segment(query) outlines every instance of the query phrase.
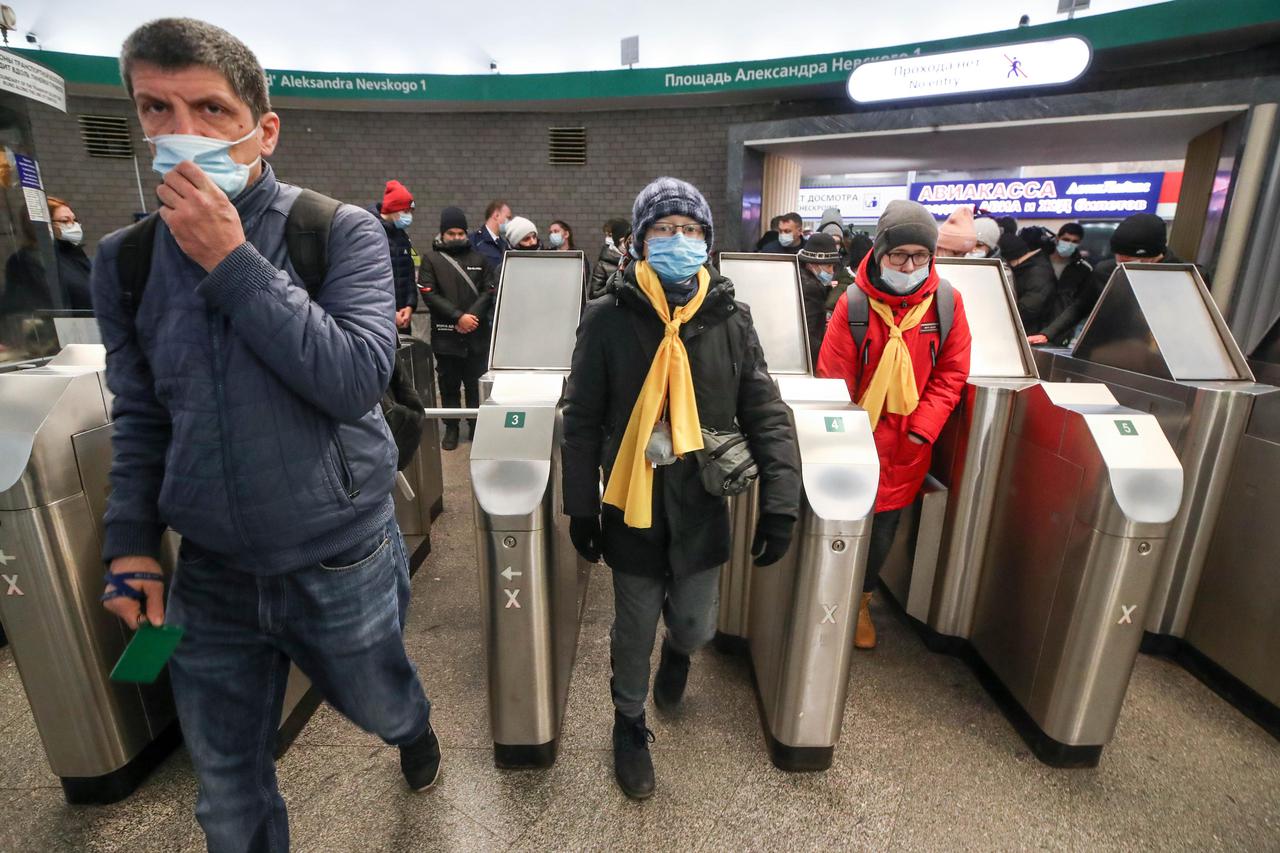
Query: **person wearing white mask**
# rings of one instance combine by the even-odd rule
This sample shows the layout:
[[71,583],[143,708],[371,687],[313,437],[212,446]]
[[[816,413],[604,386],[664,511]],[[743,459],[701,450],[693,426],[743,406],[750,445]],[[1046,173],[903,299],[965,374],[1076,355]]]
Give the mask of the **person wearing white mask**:
[[[553,220],[550,225],[548,231],[548,248],[554,251],[577,251],[571,226],[563,220]],[[584,254],[583,263],[583,276],[584,294],[591,272],[590,264],[586,259]]]
[[51,195],[48,199],[49,213],[55,236],[59,283],[62,288],[66,307],[75,310],[92,310],[90,286],[91,261],[82,246],[84,237],[83,227],[68,203]]
[[1002,233],[999,224],[992,218],[985,216],[972,220],[976,238],[976,246],[967,253],[967,257],[980,258],[1000,258],[1001,254],[998,245],[999,239]]
[[[933,446],[960,397],[969,372],[971,337],[960,293],[940,277],[933,262],[939,228],[930,212],[915,201],[895,200],[888,204],[878,223],[873,248],[859,266],[854,284],[836,304],[818,359],[817,375],[845,379],[852,398],[869,413],[880,463],[880,477],[864,581],[864,593],[855,630],[855,646],[860,649],[874,649],[877,639],[870,612],[871,597],[895,536],[902,510],[916,499],[928,471]],[[950,329],[943,335],[944,312],[950,314]]]
[[761,251],[766,253],[783,254],[798,254],[805,244],[805,238],[803,234],[803,219],[797,212],[790,212],[779,218],[778,235],[774,240],[763,247]]

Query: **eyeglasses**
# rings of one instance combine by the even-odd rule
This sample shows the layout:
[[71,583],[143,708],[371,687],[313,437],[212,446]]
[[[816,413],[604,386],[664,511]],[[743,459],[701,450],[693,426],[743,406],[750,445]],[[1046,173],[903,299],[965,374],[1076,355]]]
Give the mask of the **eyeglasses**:
[[905,265],[909,259],[915,267],[922,267],[928,264],[932,256],[930,252],[917,252],[911,253],[899,251],[891,251],[886,255],[891,264],[897,267]]
[[660,237],[669,237],[681,232],[686,237],[697,239],[704,238],[705,230],[702,225],[695,223],[680,225],[667,222],[658,222],[651,225],[649,229],[650,234]]

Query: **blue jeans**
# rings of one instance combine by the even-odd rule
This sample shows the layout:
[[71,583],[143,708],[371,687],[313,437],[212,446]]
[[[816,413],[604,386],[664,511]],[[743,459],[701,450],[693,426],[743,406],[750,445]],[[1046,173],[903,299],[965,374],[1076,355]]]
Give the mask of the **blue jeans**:
[[289,843],[286,808],[277,788],[273,755],[290,661],[296,663],[333,707],[364,729],[395,746],[411,742],[427,732],[430,706],[401,636],[410,594],[407,558],[400,530],[393,518],[377,535],[324,563],[269,577],[255,576],[185,543],[169,594],[166,624],[181,625],[186,632],[170,662],[171,680],[182,730],[200,783],[196,813],[211,851],[288,851]]

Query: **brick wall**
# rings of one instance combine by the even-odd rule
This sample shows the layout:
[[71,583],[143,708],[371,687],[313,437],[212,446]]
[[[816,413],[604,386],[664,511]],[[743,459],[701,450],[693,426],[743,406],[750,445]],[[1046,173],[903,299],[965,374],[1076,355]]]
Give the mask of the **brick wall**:
[[[387,178],[401,179],[416,196],[417,214],[409,234],[419,246],[427,245],[437,231],[440,208],[453,203],[465,209],[471,228],[479,227],[487,201],[504,197],[516,213],[533,219],[544,238],[551,219],[564,219],[573,226],[581,247],[592,254],[599,249],[599,228],[608,217],[629,214],[637,190],[657,175],[672,174],[695,183],[710,201],[726,249],[738,229],[724,227],[730,214],[725,203],[727,132],[729,125],[826,111],[821,104],[794,102],[713,107],[566,113],[385,113],[302,109],[282,109],[282,142],[271,161],[281,178],[362,206],[379,200]],[[151,160],[130,104],[123,99],[71,97],[66,115],[44,107],[30,110],[37,150],[48,191],[69,201],[85,224],[87,248],[91,250],[99,237],[129,222],[140,205],[132,161],[88,157],[80,140],[77,114],[129,115],[148,205],[154,206],[155,175],[149,168]],[[547,127],[581,125],[587,128],[588,160],[586,166],[554,166],[547,164]]]

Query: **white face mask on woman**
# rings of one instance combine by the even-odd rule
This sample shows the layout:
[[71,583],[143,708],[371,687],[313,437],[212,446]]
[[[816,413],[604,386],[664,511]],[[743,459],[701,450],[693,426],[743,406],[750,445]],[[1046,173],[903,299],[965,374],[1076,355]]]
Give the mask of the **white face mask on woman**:
[[76,246],[82,243],[84,234],[82,226],[78,223],[72,224],[60,225],[58,231],[58,239],[62,240]]

